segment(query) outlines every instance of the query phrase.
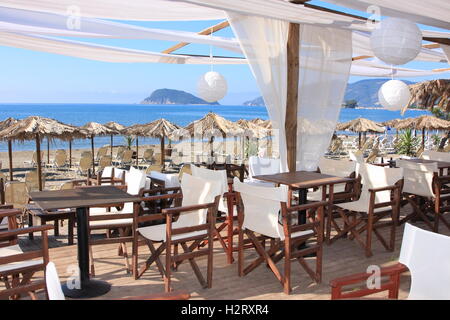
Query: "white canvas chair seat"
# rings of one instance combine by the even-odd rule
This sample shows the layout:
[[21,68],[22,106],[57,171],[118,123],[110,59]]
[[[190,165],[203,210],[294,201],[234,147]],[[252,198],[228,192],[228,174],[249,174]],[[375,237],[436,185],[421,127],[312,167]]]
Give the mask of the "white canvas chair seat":
[[179,187],[180,185],[179,181],[178,176],[177,174],[165,174],[160,172],[154,171],[150,171],[149,176],[151,177],[149,178],[154,178],[165,182],[165,186],[166,188]]
[[[323,189],[319,188],[318,189],[314,191],[310,191],[307,193],[307,197],[308,201],[322,201],[322,190]],[[333,188],[334,193],[346,192],[345,191],[345,184],[335,184]]]
[[[156,225],[142,228],[138,228],[139,233],[144,237],[148,239],[153,241],[158,242],[166,241],[166,227],[165,223],[160,225]],[[173,235],[171,240],[179,240],[184,238],[188,238],[196,236],[205,235],[207,234],[206,229],[201,231],[192,232],[188,233],[184,233],[180,235]],[[179,227],[175,221],[172,225],[173,229]]]
[[[367,213],[369,210],[369,202],[364,199],[362,201],[358,200],[356,201],[339,204],[336,204],[336,206],[346,210],[358,212]],[[389,210],[393,210],[391,206],[387,206],[389,207],[375,208],[374,211],[376,213],[381,212]]]
[[[43,260],[42,258],[40,259],[32,260],[9,263],[4,265],[0,265],[0,272],[4,272],[16,269],[25,268],[36,266],[43,264]],[[19,245],[11,245],[13,246],[9,246],[1,248],[0,249],[0,257],[6,257],[14,255],[23,253],[23,252]]]

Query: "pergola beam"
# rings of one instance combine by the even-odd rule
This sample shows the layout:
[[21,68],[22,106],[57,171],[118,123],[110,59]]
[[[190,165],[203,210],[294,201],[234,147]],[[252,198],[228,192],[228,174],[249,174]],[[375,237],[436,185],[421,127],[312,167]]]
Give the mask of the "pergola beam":
[[[203,31],[198,32],[199,35],[209,35],[223,29],[227,27],[229,27],[229,23],[226,19],[225,21],[219,23],[215,25],[202,30]],[[190,42],[181,42],[163,51],[162,52],[162,53],[169,54],[186,46],[190,44]]]

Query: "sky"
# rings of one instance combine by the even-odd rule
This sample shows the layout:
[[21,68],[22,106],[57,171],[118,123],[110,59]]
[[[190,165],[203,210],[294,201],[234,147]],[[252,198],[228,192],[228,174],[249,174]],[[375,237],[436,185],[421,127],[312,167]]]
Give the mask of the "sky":
[[[210,65],[200,65],[133,63],[109,63],[9,47],[0,46],[0,103],[138,103],[160,87],[187,91],[195,95],[197,81],[202,74],[210,70]],[[220,103],[226,105],[238,105],[247,100],[251,100],[260,94],[250,69],[247,65],[214,65],[214,70],[219,72],[227,79],[228,93]],[[151,40],[95,39],[78,39],[102,44],[154,51],[161,51],[177,43],[173,42]],[[221,21],[153,22],[119,21],[145,27],[197,32]],[[209,55],[210,46],[191,44],[175,53],[184,53]],[[404,67],[424,69],[447,68],[449,64],[439,63],[411,62]],[[359,15],[368,16],[364,13],[339,7],[315,0],[310,3]],[[235,54],[213,46],[213,55],[235,56]],[[230,27],[215,33],[216,36],[234,37]],[[407,78],[412,81],[432,80],[433,76],[423,78]],[[364,77],[350,77],[350,82],[360,81]],[[431,30],[440,30],[436,28],[419,26]],[[449,78],[449,73],[434,78],[442,77]]]

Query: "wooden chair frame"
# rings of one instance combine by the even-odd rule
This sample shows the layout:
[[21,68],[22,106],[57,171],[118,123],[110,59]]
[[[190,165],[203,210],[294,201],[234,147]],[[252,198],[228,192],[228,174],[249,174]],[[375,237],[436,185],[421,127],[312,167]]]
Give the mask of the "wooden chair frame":
[[[380,276],[386,279],[380,286],[380,288],[369,289],[367,286],[361,288],[361,285],[366,284],[367,279],[373,275],[372,273],[361,273],[343,277],[335,279],[330,282],[331,290],[331,300],[344,299],[352,299],[365,297],[376,293],[388,291],[388,299],[398,299],[401,274],[409,270],[407,267],[400,263],[380,269]],[[349,290],[345,290],[345,288],[351,285],[359,285],[358,289],[352,288]]]
[[[165,288],[165,292],[172,292],[171,283],[171,270],[177,268],[183,261],[188,260],[198,280],[203,288],[212,288],[213,248],[213,239],[215,222],[220,196],[216,196],[214,203],[186,206],[163,209],[160,214],[155,214],[144,216],[138,216],[138,208],[135,209],[135,217],[133,221],[133,230],[135,230],[133,244],[133,272],[135,279],[139,279],[148,268],[155,262],[160,273],[164,280]],[[156,249],[154,240],[144,239],[152,254],[143,265],[139,268],[138,263],[139,233],[137,230],[140,223],[143,223],[162,219],[166,219],[166,241],[161,242],[160,246]],[[193,210],[207,209],[207,223],[195,226],[180,228],[173,228],[172,223],[176,216],[184,212],[195,211]],[[177,200],[174,205],[179,205],[182,200],[182,193],[174,193],[142,198],[141,201],[156,201],[164,199],[172,199]],[[207,276],[206,282],[199,268],[194,258],[207,255]],[[171,239],[173,235],[178,235],[203,230],[207,230],[206,235],[193,236],[176,240]],[[200,249],[200,243],[208,238],[208,245],[206,249]],[[160,255],[165,251],[165,265],[161,262]],[[183,249],[184,253],[178,253],[178,245]]]
[[7,289],[0,291],[0,299],[18,299],[23,294],[29,294],[33,300],[36,299],[35,290],[45,289],[45,281],[30,281],[36,272],[44,270],[49,260],[48,243],[48,231],[53,227],[44,225],[35,227],[30,227],[18,229],[16,216],[22,214],[21,210],[12,209],[0,210],[0,219],[7,217],[8,219],[9,230],[0,232],[0,247],[5,247],[18,244],[18,235],[24,235],[33,232],[41,232],[42,236],[42,248],[39,250],[31,251],[4,257],[0,257],[0,265],[16,262],[20,262],[38,258],[43,258],[43,263],[31,266],[12,269],[4,271],[0,271],[0,277],[4,283]]
[[[435,197],[433,198],[427,198],[407,193],[403,193],[404,197],[413,208],[413,212],[409,214],[398,222],[402,224],[410,220],[420,219],[426,224],[431,231],[439,233],[439,222],[442,222],[450,231],[450,223],[445,219],[444,214],[450,211],[450,207],[449,203],[450,199],[450,188],[446,187],[446,184],[450,183],[450,175],[443,176],[439,176],[437,172],[435,172],[433,178],[433,190]],[[429,218],[428,213],[433,214],[433,220]]]
[[[291,260],[296,259],[302,267],[315,282],[320,283],[322,278],[322,248],[324,229],[324,208],[328,205],[327,201],[314,202],[290,207],[288,208],[287,203],[281,201],[281,209],[283,229],[285,237],[284,241],[267,237],[261,235],[257,237],[254,231],[242,228],[244,220],[245,209],[240,195],[237,191],[239,231],[238,272],[240,277],[244,276],[260,265],[265,262],[283,287],[285,294],[290,294],[292,290],[291,283]],[[247,266],[244,267],[244,234],[248,237],[259,255],[260,256]],[[292,225],[291,221],[294,214],[300,211],[306,211],[309,222],[299,225]],[[316,266],[315,271],[311,269],[305,261],[305,257],[315,253],[316,255]],[[300,249],[298,247],[314,237],[317,237],[317,243],[306,248]],[[280,272],[275,264],[284,258],[284,274]],[[294,233],[308,230],[314,231],[312,233],[295,237],[290,236]],[[266,251],[265,244],[266,239],[270,239],[270,247]]]
[[[403,180],[399,180],[395,185],[384,187],[371,189],[367,190],[370,194],[368,212],[359,212],[343,209],[334,205],[333,214],[329,215],[331,223],[338,234],[329,240],[331,244],[336,240],[350,234],[349,238],[358,242],[364,250],[367,258],[373,255],[372,248],[373,233],[377,237],[386,250],[393,251],[395,246],[395,240],[396,228],[398,224],[399,213],[400,209],[401,193],[403,185]],[[391,191],[391,201],[379,203],[375,204],[375,197],[377,192],[382,192],[384,191]],[[388,243],[377,230],[385,227],[390,227],[390,238]],[[339,217],[344,221],[344,227],[339,226],[336,220],[335,212],[337,212]],[[391,217],[391,221],[379,222],[382,219],[389,216]],[[361,236],[362,232],[367,232],[365,241]],[[385,210],[374,212],[377,208],[388,208]]]

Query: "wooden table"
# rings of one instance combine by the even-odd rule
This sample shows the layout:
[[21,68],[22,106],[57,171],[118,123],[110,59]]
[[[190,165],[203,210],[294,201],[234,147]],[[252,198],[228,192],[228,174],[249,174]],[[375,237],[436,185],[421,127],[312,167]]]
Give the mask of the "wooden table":
[[[337,184],[350,182],[354,179],[339,177],[323,174],[317,172],[298,171],[294,172],[289,172],[270,175],[261,175],[255,176],[252,178],[277,184],[287,185],[289,188],[289,197],[288,206],[291,206],[293,198],[293,191],[298,190],[299,192],[299,204],[305,204],[307,201],[307,190],[310,188],[329,186],[329,202],[333,203],[333,186]],[[304,214],[300,214],[299,219],[301,219],[298,223],[306,223],[306,218]]]
[[130,195],[122,190],[112,186],[92,186],[74,189],[53,191],[48,191],[34,192],[30,193],[31,200],[35,202],[37,206],[46,211],[59,209],[76,208],[77,230],[78,260],[80,275],[80,288],[70,288],[67,284],[63,285],[63,292],[67,297],[76,298],[87,298],[100,296],[107,293],[110,289],[110,284],[104,281],[91,280],[89,274],[89,244],[88,221],[88,211],[89,207],[102,206],[119,205],[125,202],[132,202],[139,201],[139,197]]

